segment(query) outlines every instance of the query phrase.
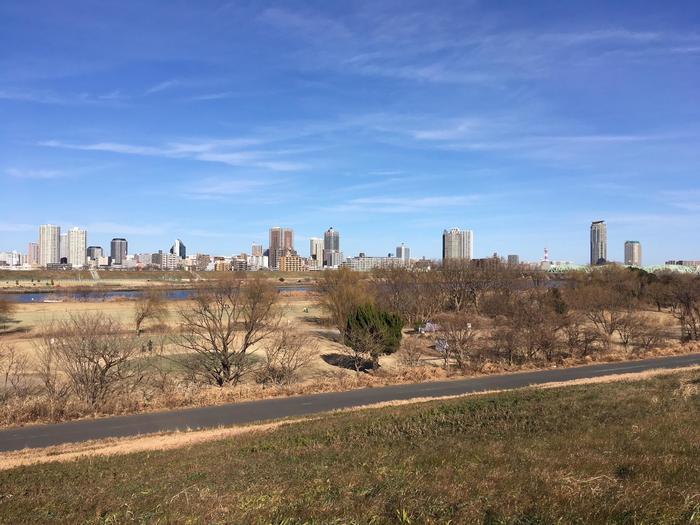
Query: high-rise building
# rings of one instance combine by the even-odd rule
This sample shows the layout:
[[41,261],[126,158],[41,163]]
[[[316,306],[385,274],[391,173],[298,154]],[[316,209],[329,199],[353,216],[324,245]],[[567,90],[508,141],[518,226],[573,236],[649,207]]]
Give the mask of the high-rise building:
[[339,232],[330,227],[324,234],[324,251],[323,255],[324,259],[324,265],[332,267],[339,265],[340,257],[340,237]]
[[316,269],[320,269],[323,265],[324,240],[320,238],[312,237],[310,240],[309,266]]
[[443,260],[465,259],[469,260],[473,258],[473,232],[470,230],[461,230],[457,228],[443,231],[442,242],[442,254]]
[[605,221],[601,220],[592,222],[590,229],[590,265],[596,265],[605,264],[607,261],[607,227]]
[[406,246],[402,243],[401,245],[396,248],[396,258],[400,259],[407,263],[410,261],[410,248]]
[[27,261],[29,265],[39,265],[39,244],[35,242],[30,242],[28,245],[28,250]]
[[124,238],[113,238],[111,241],[110,251],[111,265],[122,265],[126,263],[126,258],[128,251],[128,241]]
[[253,243],[252,246],[251,251],[251,255],[254,257],[262,257],[263,255],[263,247],[262,245],[257,243]]
[[48,264],[56,264],[60,262],[60,228],[61,227],[49,224],[41,225],[39,231],[39,264],[45,268]]
[[68,263],[69,251],[69,243],[68,234],[60,234],[59,241],[59,262],[64,263]]
[[76,227],[75,227],[68,231],[68,256],[67,261],[72,267],[76,268],[85,266],[87,250],[87,231]]
[[100,246],[89,246],[86,251],[88,259],[95,261],[100,258],[104,256],[103,248]]
[[186,259],[186,248],[184,244],[180,239],[176,239],[170,250],[170,254],[175,255],[181,259]]
[[638,267],[642,265],[642,253],[641,244],[637,241],[626,241],[624,245],[624,263],[627,265],[636,266]]
[[510,266],[515,266],[519,265],[520,262],[519,257],[517,254],[511,254],[507,256],[507,264]]
[[269,232],[269,265],[271,269],[279,269],[279,258],[285,251],[289,250],[294,251],[294,234],[292,228],[272,227]]

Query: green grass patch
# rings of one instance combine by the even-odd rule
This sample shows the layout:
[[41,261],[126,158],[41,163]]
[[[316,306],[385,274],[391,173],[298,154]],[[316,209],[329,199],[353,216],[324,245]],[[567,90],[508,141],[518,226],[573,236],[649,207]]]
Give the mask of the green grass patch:
[[272,523],[276,524],[327,523],[521,523],[700,523],[700,372],[684,372],[641,381],[515,392],[334,415],[315,422],[292,425],[267,434],[254,434],[178,450],[19,468],[0,473],[0,523]]

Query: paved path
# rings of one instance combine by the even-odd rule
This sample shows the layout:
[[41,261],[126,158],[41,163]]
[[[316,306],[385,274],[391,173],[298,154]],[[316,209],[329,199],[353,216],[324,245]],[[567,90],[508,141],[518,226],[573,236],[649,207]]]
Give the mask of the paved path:
[[214,406],[95,419],[45,425],[34,425],[0,431],[0,451],[11,451],[27,447],[34,448],[103,438],[131,436],[159,432],[244,424],[293,416],[300,416],[389,401],[425,397],[438,397],[492,390],[510,389],[554,382],[596,377],[613,374],[635,373],[658,368],[675,368],[696,365],[700,365],[700,353],[676,356],[565,368],[487,376],[437,382],[430,382],[361,389],[341,392],[271,399]]

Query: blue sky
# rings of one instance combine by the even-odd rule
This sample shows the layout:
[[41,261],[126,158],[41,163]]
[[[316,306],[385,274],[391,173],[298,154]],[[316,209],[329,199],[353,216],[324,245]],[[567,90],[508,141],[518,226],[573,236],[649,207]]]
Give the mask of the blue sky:
[[16,1],[0,2],[0,249],[25,249],[43,222],[88,227],[88,243],[106,245],[113,235],[128,237],[131,253],[168,248],[176,236],[182,238],[190,251],[225,254],[249,251],[251,242],[266,242],[270,225],[294,227],[299,251],[307,255],[309,238],[332,226],[340,231],[344,254],[385,254],[404,241],[416,256],[439,257],[442,229],[456,226],[475,230],[475,256],[516,253],[526,260],[539,260],[546,245],[552,258],[587,262],[589,221],[603,218],[608,222],[610,258],[620,260],[626,238],[642,241],[646,264],[671,258],[700,258],[700,4],[696,2],[411,2],[387,2],[103,1]]

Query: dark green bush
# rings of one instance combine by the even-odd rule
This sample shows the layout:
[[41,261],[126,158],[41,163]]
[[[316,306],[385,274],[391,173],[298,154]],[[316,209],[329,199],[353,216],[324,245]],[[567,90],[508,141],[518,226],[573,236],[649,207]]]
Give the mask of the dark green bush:
[[372,304],[368,303],[358,307],[348,316],[345,334],[345,344],[353,349],[357,355],[366,356],[371,360],[372,368],[377,368],[379,356],[392,354],[399,349],[402,335],[403,321],[399,315],[383,310]]

